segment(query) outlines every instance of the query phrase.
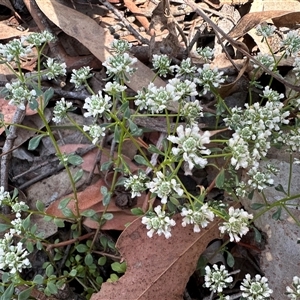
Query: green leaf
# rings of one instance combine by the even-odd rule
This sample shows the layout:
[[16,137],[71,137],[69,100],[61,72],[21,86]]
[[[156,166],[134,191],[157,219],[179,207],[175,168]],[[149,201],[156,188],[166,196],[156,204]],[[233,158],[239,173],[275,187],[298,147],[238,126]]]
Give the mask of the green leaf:
[[226,251],[227,255],[227,257],[226,261],[228,265],[228,266],[232,268],[234,266],[235,262],[235,260],[233,256],[230,252]]
[[180,202],[178,201],[179,200],[174,197],[170,196],[169,198],[172,203],[177,207],[180,205]]
[[272,219],[277,220],[279,220],[281,216],[282,209],[281,205],[280,207],[278,207],[277,211],[272,215]]
[[23,220],[22,224],[25,230],[28,230],[31,224],[31,220],[30,219],[31,215],[29,215]]
[[107,193],[103,198],[102,202],[104,206],[106,206],[110,203],[111,197],[111,193]]
[[223,168],[220,173],[218,175],[216,179],[216,187],[220,189],[223,188],[225,179],[225,171]]
[[98,265],[103,266],[105,265],[107,260],[106,256],[103,256],[99,258],[98,261]]
[[38,135],[34,137],[29,141],[28,150],[34,150],[38,147],[41,140],[45,135],[46,134],[42,134]]
[[74,154],[72,154],[68,156],[68,163],[69,163],[74,166],[78,166],[82,164],[83,163],[83,159],[78,155]]
[[109,280],[107,281],[114,282],[118,281],[119,277],[118,278],[117,274],[112,273],[110,276]]
[[109,161],[101,164],[101,169],[100,167],[101,171],[108,171],[112,165],[114,163],[111,161]]
[[57,286],[52,282],[48,282],[47,285],[47,287],[50,293],[53,295],[57,294],[58,290]]
[[70,209],[67,207],[61,210],[63,214],[63,215],[69,218],[74,218],[75,216],[71,209]]
[[48,104],[50,99],[52,98],[54,94],[54,89],[52,88],[47,89],[44,93],[43,97],[44,103],[44,107],[47,107]]
[[265,204],[261,203],[254,203],[250,205],[251,209],[256,210],[257,210],[265,206]]
[[254,237],[256,242],[261,243],[262,239],[262,236],[259,230],[258,230],[254,227],[252,227],[254,231],[255,235]]
[[120,141],[120,130],[118,126],[115,126],[114,131],[114,139],[116,143],[119,143]]
[[155,145],[151,144],[150,145],[147,150],[151,153],[156,153],[162,155],[164,155],[164,153],[158,149]]
[[65,226],[64,220],[56,218],[54,218],[54,221],[53,219],[55,225],[60,228],[64,228]]
[[108,191],[107,187],[103,186],[101,186],[100,191],[103,196],[107,195]]
[[148,162],[148,161],[145,160],[143,156],[139,155],[135,155],[134,158],[134,159],[137,163],[141,165],[150,166]]
[[43,202],[39,200],[37,200],[36,203],[36,207],[39,212],[44,212],[45,208],[45,206]]
[[25,300],[29,298],[31,294],[33,287],[33,286],[25,290],[23,290],[23,291],[19,293],[18,298],[18,300]]
[[284,189],[282,185],[280,184],[279,184],[275,187],[275,191],[276,190],[285,194],[286,196],[287,194]]
[[80,169],[74,174],[73,179],[75,183],[77,182],[83,177],[84,173],[83,169]]
[[12,298],[12,297],[14,293],[14,285],[15,284],[11,283],[8,288],[7,288],[3,294],[0,299],[3,300],[13,299]]
[[8,229],[9,228],[11,228],[11,225],[5,224],[1,224],[0,222],[0,232],[2,232]]
[[75,247],[76,249],[79,253],[85,253],[90,249],[84,244],[79,244]]
[[81,216],[88,217],[93,217],[96,213],[96,211],[92,209],[90,209],[83,211],[81,214]]
[[103,217],[105,220],[109,220],[113,219],[113,214],[111,213],[105,213],[104,215],[103,213]]
[[89,266],[93,264],[93,258],[91,254],[90,253],[86,255],[84,261],[87,266]]
[[38,108],[39,104],[36,99],[32,99],[29,103],[29,106],[31,110],[36,110]]
[[68,204],[71,200],[73,198],[68,198],[70,197],[66,198],[65,198],[61,200],[58,206],[58,209],[64,209]]
[[144,211],[140,208],[132,208],[131,211],[133,215],[141,216],[144,215]]
[[49,277],[54,273],[54,269],[52,265],[50,264],[49,264],[46,269],[45,272],[47,276],[48,277]]
[[26,250],[27,248],[28,252],[32,253],[34,251],[34,247],[32,242],[30,241],[26,241],[25,246],[26,244]]
[[117,262],[115,262],[111,264],[111,266],[113,270],[114,271],[118,273],[122,273],[121,274],[125,273],[126,269],[126,264],[125,262],[121,263]]
[[43,248],[43,246],[41,242],[40,241],[36,241],[36,247],[38,250],[42,250]]
[[76,269],[72,269],[70,273],[69,272],[69,276],[74,277],[77,275],[77,270]]
[[141,136],[143,132],[142,129],[141,129],[133,122],[129,119],[128,120],[130,131],[133,137],[134,136]]
[[44,278],[42,275],[39,274],[35,276],[33,280],[33,284],[34,283],[38,285],[43,284]]
[[100,242],[104,250],[105,252],[106,250],[108,245],[108,241],[107,237],[103,235],[103,236],[100,237]]
[[52,216],[45,215],[47,216],[43,216],[45,217],[43,218],[45,222],[50,222],[55,218]]

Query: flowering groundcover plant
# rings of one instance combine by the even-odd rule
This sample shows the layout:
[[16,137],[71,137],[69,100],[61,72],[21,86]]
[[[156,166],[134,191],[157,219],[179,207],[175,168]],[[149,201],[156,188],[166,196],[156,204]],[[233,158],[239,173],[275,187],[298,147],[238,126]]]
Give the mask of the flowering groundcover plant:
[[[156,87],[152,82],[134,97],[127,97],[125,83],[135,71],[135,59],[128,54],[131,45],[121,39],[111,44],[112,55],[103,63],[109,80],[102,91],[94,92],[87,81],[93,76],[93,70],[87,67],[72,71],[70,82],[78,89],[83,87],[91,94],[83,101],[84,117],[92,119],[92,124],[80,126],[67,114],[74,109],[72,101],[61,98],[54,107],[52,120],[56,125],[67,119],[102,152],[106,136],[113,133],[112,151],[116,149],[118,156],[100,168],[103,173],[113,170],[113,178],[109,189],[101,189],[104,204],[107,208],[117,186],[124,186],[133,199],[148,191],[151,199],[158,199],[160,204],[154,207],[150,206],[147,212],[134,208],[133,213],[143,215],[141,221],[145,226],[145,234],[152,239],[154,235],[172,240],[172,226],[192,227],[195,234],[209,227],[209,223],[219,217],[220,236],[231,242],[239,242],[247,233],[256,217],[243,209],[227,203],[213,203],[208,200],[209,188],[202,186],[196,195],[189,192],[178,175],[181,169],[187,175],[192,175],[197,170],[212,166],[217,169],[216,186],[227,191],[234,199],[249,196],[255,190],[263,195],[265,188],[273,185],[276,169],[273,165],[262,170],[260,163],[274,144],[288,148],[290,156],[300,149],[299,123],[290,116],[300,110],[300,99],[291,98],[287,99],[269,86],[261,87],[260,102],[252,103],[252,99],[242,107],[229,108],[219,94],[218,89],[226,80],[226,76],[210,64],[214,52],[210,48],[198,49],[198,53],[207,62],[201,67],[194,66],[190,58],[183,60],[180,65],[173,66],[166,55],[154,55],[153,66],[158,76],[171,77],[164,87]],[[40,59],[44,45],[54,38],[50,33],[29,34],[25,40],[14,40],[4,45],[0,44],[0,62],[9,65],[14,62],[19,66],[15,81],[6,85],[3,91],[7,100],[21,110],[25,110],[27,104],[39,114],[46,128],[30,141],[30,150],[35,149],[44,136],[49,136],[57,152],[57,156],[68,173],[74,195],[76,214],[66,208],[69,199],[63,200],[60,206],[65,217],[61,219],[45,215],[43,205],[37,201],[37,211],[31,211],[24,202],[18,201],[17,192],[12,195],[0,186],[0,201],[11,208],[16,217],[3,229],[7,231],[0,241],[0,267],[4,273],[0,294],[11,297],[16,287],[21,284],[29,287],[22,299],[28,299],[32,287],[37,287],[47,295],[56,294],[60,288],[74,278],[83,286],[85,296],[90,297],[92,293],[100,289],[103,279],[97,266],[103,264],[102,256],[97,263],[92,253],[96,241],[75,244],[75,250],[86,255],[67,258],[66,269],[62,271],[56,270],[55,262],[62,259],[62,253],[57,249],[56,254],[43,265],[44,275],[37,274],[32,280],[24,280],[21,273],[32,266],[29,255],[35,250],[47,251],[47,243],[30,222],[30,216],[35,213],[43,214],[48,219],[63,228],[65,219],[70,222],[74,239],[82,236],[82,218],[89,216],[99,223],[99,230],[104,222],[112,218],[113,214],[103,213],[100,217],[93,211],[80,212],[75,184],[82,176],[82,170],[71,176],[70,165],[79,166],[82,162],[82,158],[74,154],[68,155],[60,152],[52,130],[44,116],[44,111],[53,93],[51,89],[43,92],[41,86],[43,75],[50,81],[66,75],[66,65],[48,57],[42,69],[39,65],[37,84],[33,85],[24,75],[20,67],[20,59],[30,53],[32,47],[36,47]],[[135,138],[142,137],[144,129],[135,124],[135,117],[165,117],[167,126],[167,133],[162,146],[150,145],[148,149],[142,149]],[[221,299],[232,299],[223,291],[231,286],[233,278],[224,265],[205,266],[204,287]],[[229,138],[216,137],[208,130],[202,131],[199,126],[199,118],[205,118],[205,109],[201,102],[202,96],[212,94],[217,101],[216,120],[223,120],[216,123],[216,129],[226,126],[232,133]],[[273,291],[269,288],[267,278],[258,274],[252,278],[248,273],[240,285],[241,297],[251,299],[269,299]],[[122,158],[122,145],[129,138],[139,151],[134,160],[147,168],[133,174]],[[281,41],[283,56],[296,56],[300,49],[300,40],[296,32],[290,31]],[[280,59],[276,61],[274,56],[263,55],[257,55],[257,61],[276,72]],[[292,287],[288,286],[285,291],[289,299],[299,298],[299,277],[294,275]],[[257,31],[265,40],[274,33],[274,26],[258,26]],[[300,81],[299,63],[300,58],[296,58],[294,65],[296,80]],[[248,180],[241,181],[238,172],[242,168],[247,174]],[[180,213],[182,220],[181,224],[176,224],[172,217],[176,213]],[[260,66],[254,65],[254,75],[251,84],[258,86],[255,75]],[[177,114],[171,113],[168,109],[175,102],[178,106]],[[215,158],[224,158],[224,164],[220,166],[214,163]],[[1,126],[9,127],[18,124],[6,124],[1,119]],[[266,205],[258,208],[268,211],[267,198]],[[159,163],[153,158],[159,156]],[[287,197],[296,197],[287,193]],[[175,126],[170,125],[175,119]],[[28,214],[24,219],[22,213]]]

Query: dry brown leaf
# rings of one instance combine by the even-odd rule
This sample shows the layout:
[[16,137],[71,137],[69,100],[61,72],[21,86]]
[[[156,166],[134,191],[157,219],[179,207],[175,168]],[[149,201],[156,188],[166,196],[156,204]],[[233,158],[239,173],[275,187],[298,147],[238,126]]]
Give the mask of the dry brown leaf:
[[[279,21],[281,17],[295,14],[294,12],[288,11],[278,11],[274,10],[276,11],[271,11],[255,12],[247,14],[242,18],[229,34],[230,38],[236,38],[240,37],[244,35],[250,30],[261,23],[269,19],[277,20],[277,23],[279,18]],[[300,17],[300,13],[298,13],[299,15]]]
[[127,264],[127,272],[116,283],[104,283],[101,288],[100,292],[92,296],[90,300],[151,300],[155,299],[164,300],[182,300],[184,290],[189,279],[196,267],[199,256],[205,250],[208,243],[219,237],[218,223],[219,219],[213,222],[199,233],[194,233],[191,225],[185,228],[181,226],[182,217],[178,214],[174,218],[177,224],[172,230],[172,238],[166,239],[162,236],[155,235],[150,239],[146,234],[146,229],[139,218],[124,230],[118,240],[116,245]]
[[10,4],[10,0],[0,0],[0,5],[4,6],[8,8],[13,12],[15,12],[15,11],[11,3]]
[[[37,4],[43,13],[56,25],[61,28],[64,32],[73,37],[83,44],[86,47],[102,62],[106,60],[110,55],[108,48],[113,40],[113,36],[109,32],[98,25],[94,20],[83,14],[63,5],[56,1],[46,0],[36,0]],[[130,82],[125,82],[129,87],[135,91],[139,90],[148,85],[155,75],[152,70],[139,61],[134,65],[137,69],[133,76],[130,77]],[[165,86],[164,81],[157,77],[154,83],[158,86]]]
[[14,37],[19,37],[25,35],[29,34],[28,33],[23,31],[18,30],[1,22],[0,23],[0,40],[13,38]]
[[[82,212],[88,209],[92,209],[99,213],[103,213],[104,211],[107,213],[113,213],[114,217],[113,219],[106,222],[100,229],[107,230],[124,230],[126,223],[129,223],[135,220],[137,217],[131,213],[130,209],[121,209],[115,205],[115,199],[116,198],[112,197],[107,210],[102,203],[103,197],[100,191],[101,187],[107,186],[104,180],[100,179],[95,183],[86,188],[84,191],[77,193],[79,210]],[[58,207],[62,199],[69,198],[73,198],[73,194],[69,194],[57,200],[50,204],[46,211],[47,214],[63,218],[64,216],[61,211]],[[95,229],[99,227],[99,224],[87,219],[84,224],[89,227]],[[138,198],[136,207],[142,207],[144,201],[146,196],[144,195]],[[76,209],[74,200],[71,200],[67,206],[70,209],[76,214]]]

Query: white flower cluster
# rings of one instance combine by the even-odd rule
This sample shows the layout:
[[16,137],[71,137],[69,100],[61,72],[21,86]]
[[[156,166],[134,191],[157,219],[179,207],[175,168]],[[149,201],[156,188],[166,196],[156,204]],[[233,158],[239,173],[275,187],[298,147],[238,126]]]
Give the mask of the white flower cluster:
[[94,95],[85,99],[85,104],[84,102],[83,108],[87,110],[88,111],[84,113],[84,117],[91,117],[89,116],[97,117],[101,117],[104,113],[109,111],[110,107],[112,106],[111,97],[107,95],[103,96],[101,91],[99,91],[98,94]]
[[169,196],[170,196],[174,193],[176,193],[176,195],[182,196],[184,191],[181,189],[180,184],[176,181],[175,177],[171,179],[167,177],[160,171],[159,171],[154,175],[157,176],[153,178],[152,181],[148,182],[145,183],[146,187],[150,189],[150,192],[156,194],[160,199],[161,197],[161,202],[162,204],[166,204]]
[[291,130],[290,131],[280,135],[277,139],[277,141],[281,142],[286,145],[289,146],[292,151],[300,151],[300,128],[296,128]]
[[248,220],[253,219],[253,215],[248,213],[242,209],[236,208],[238,209],[234,209],[234,207],[230,207],[229,210],[229,216],[228,221],[222,223],[219,227],[219,229],[222,234],[226,233],[229,234],[230,240],[231,242],[235,241],[238,242],[241,240],[241,236],[246,235],[249,230],[248,226],[250,221]]
[[34,45],[37,47],[38,47],[48,42],[51,42],[55,40],[55,37],[51,33],[47,31],[44,31],[40,33],[32,33],[26,37],[25,36],[25,41],[32,45]]
[[223,72],[220,71],[216,68],[212,69],[210,65],[211,64],[204,64],[203,68],[199,68],[196,75],[194,79],[195,82],[203,87],[202,93],[203,95],[210,91],[212,87],[216,88],[220,86],[221,83],[224,83],[225,79],[224,75],[223,77]]
[[[265,54],[260,52],[260,53],[256,54],[258,55],[254,58],[264,66],[270,70],[273,70],[275,66],[275,62],[273,57],[271,56],[273,55]],[[260,66],[254,63],[253,66],[256,69],[260,68]]]
[[81,86],[86,84],[87,79],[91,78],[93,75],[91,72],[92,69],[90,67],[86,66],[77,70],[73,69],[72,72],[71,76],[70,83],[74,83],[76,89],[79,89]]
[[183,227],[186,227],[187,224],[194,224],[193,232],[199,232],[201,231],[200,227],[205,228],[209,223],[209,221],[213,221],[214,217],[214,213],[209,208],[207,203],[205,203],[199,208],[186,208],[184,207],[181,212],[181,216],[183,217],[182,224]]
[[11,83],[6,83],[5,87],[7,91],[6,94],[7,94],[5,98],[8,100],[10,105],[14,105],[21,109],[21,110],[25,110],[26,108],[25,104],[28,102],[32,102],[32,101],[36,100],[36,94],[35,90],[29,90],[27,86],[18,80],[15,81]]
[[14,213],[16,214],[16,219],[12,220],[11,223],[12,227],[10,228],[9,232],[4,235],[4,238],[0,239],[0,269],[4,270],[9,269],[12,274],[17,272],[21,272],[23,268],[27,268],[31,266],[31,265],[27,257],[29,254],[23,247],[23,243],[18,242],[16,246],[13,243],[13,235],[22,233],[24,229],[23,224],[21,217],[21,211],[26,211],[30,208],[23,201],[17,202],[18,199],[16,193],[13,198],[10,195],[7,191],[5,191],[3,185],[0,188],[0,205],[9,205]]
[[116,39],[112,42],[111,47],[112,51],[118,53],[118,54],[122,54],[130,50],[132,46],[133,45],[129,43],[125,40],[120,40],[122,39],[116,40]]
[[185,173],[190,173],[192,169],[193,169],[195,165],[201,168],[205,167],[207,163],[207,159],[202,157],[202,155],[206,155],[210,154],[210,150],[205,147],[204,144],[210,144],[210,133],[206,130],[203,134],[200,130],[197,124],[193,124],[184,128],[183,125],[178,126],[176,131],[178,136],[169,136],[168,140],[175,144],[179,145],[172,148],[172,153],[178,157],[182,157],[184,161],[188,164],[188,170],[190,170]]
[[289,56],[295,56],[299,53],[300,49],[300,41],[299,32],[295,30],[290,30],[292,31],[288,31],[281,43],[281,46],[285,48],[285,53]]
[[209,47],[203,47],[205,48],[200,47],[202,48],[197,48],[196,51],[205,61],[206,62],[208,62],[212,60],[214,55],[214,50]]
[[152,238],[153,234],[155,233],[159,235],[160,236],[163,234],[167,239],[171,237],[171,227],[175,226],[176,222],[168,216],[167,217],[164,210],[163,212],[160,205],[154,208],[154,212],[148,214],[150,215],[142,217],[142,224],[146,225],[147,230],[149,230],[147,233],[148,237]]
[[242,296],[247,299],[252,300],[263,300],[268,299],[273,292],[269,287],[268,284],[268,279],[265,277],[261,277],[258,273],[252,280],[250,274],[246,274],[244,279],[242,283],[241,284],[240,289],[242,292]]
[[300,299],[300,278],[298,276],[294,276],[293,279],[292,288],[289,286],[286,287],[286,293],[288,298],[294,300]]
[[276,29],[277,28],[273,25],[266,24],[262,24],[261,26],[261,24],[256,27],[256,34],[259,36],[263,36],[265,38],[271,37],[274,33]]
[[124,80],[128,80],[126,74],[132,75],[135,71],[136,69],[131,65],[134,65],[137,61],[137,60],[134,56],[134,58],[130,57],[128,53],[122,53],[114,56],[110,56],[102,65],[106,67],[106,73],[108,74],[109,78],[116,77],[117,79]]
[[205,287],[209,288],[212,292],[216,293],[220,293],[222,292],[224,288],[228,287],[229,283],[233,282],[233,277],[229,275],[228,271],[226,270],[224,265],[221,265],[219,268],[215,263],[211,269],[209,266],[204,267],[206,272],[205,276],[205,280],[204,287]]
[[272,173],[271,172],[267,170],[264,172],[259,171],[257,167],[252,167],[247,173],[250,178],[249,177],[248,183],[247,181],[249,187],[253,189],[257,189],[260,192],[267,187],[273,185],[274,181],[272,177]]
[[176,71],[176,75],[174,76],[184,80],[186,79],[190,80],[194,80],[196,73],[197,67],[192,64],[191,58],[187,58],[182,60],[180,66],[172,66],[171,69]]
[[190,126],[194,123],[198,123],[197,122],[200,117],[203,117],[203,108],[201,105],[199,100],[197,100],[190,102],[186,102],[183,106],[180,111],[180,114],[186,121]]
[[22,58],[25,58],[28,54],[32,52],[31,47],[32,46],[24,46],[21,40],[17,39],[15,39],[5,44],[0,44],[0,60],[4,60],[8,62],[10,62],[14,60],[18,60]]
[[103,89],[107,94],[111,96],[115,96],[119,94],[120,93],[124,92],[127,88],[125,85],[122,85],[115,81],[113,82],[108,82],[105,84],[105,88]]
[[131,175],[130,177],[125,180],[124,185],[127,191],[129,188],[131,191],[131,197],[133,198],[141,196],[141,193],[146,190],[146,182],[150,181],[149,180],[148,176],[143,172],[139,170],[138,174]]
[[235,167],[236,170],[240,168],[246,168],[251,165],[258,166],[258,161],[263,157],[265,157],[270,147],[270,138],[274,132],[279,132],[283,124],[288,124],[289,120],[286,118],[289,116],[289,112],[284,110],[284,104],[280,102],[282,95],[266,87],[262,96],[268,99],[264,107],[258,103],[254,103],[251,107],[247,103],[245,106],[245,110],[236,107],[232,109],[232,115],[224,120],[227,126],[236,131],[228,142],[228,146],[232,152],[231,164]]
[[157,70],[157,74],[160,76],[166,77],[167,74],[172,72],[170,71],[172,70],[170,66],[171,65],[171,61],[168,57],[167,55],[158,55],[154,54],[152,60],[152,62],[154,70]]
[[99,140],[100,139],[105,136],[105,129],[99,125],[98,124],[94,124],[89,126],[85,125],[83,126],[83,130],[89,132],[90,137],[93,139],[92,142],[95,146]]
[[45,64],[44,64],[47,69],[46,71],[46,75],[48,78],[48,80],[56,79],[57,77],[66,75],[66,64],[64,63],[59,63],[53,60],[55,59],[52,58],[48,58]]
[[66,101],[65,102],[65,98],[61,98],[61,100],[56,102],[53,112],[53,116],[52,121],[56,123],[56,124],[60,123],[64,120],[66,116],[68,111],[72,109],[72,102]]

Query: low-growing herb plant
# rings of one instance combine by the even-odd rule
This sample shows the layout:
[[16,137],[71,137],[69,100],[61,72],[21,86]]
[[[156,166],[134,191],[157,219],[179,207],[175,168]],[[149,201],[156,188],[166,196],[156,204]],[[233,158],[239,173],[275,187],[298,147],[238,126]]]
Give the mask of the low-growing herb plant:
[[[125,83],[135,71],[135,59],[128,54],[131,45],[123,40],[115,40],[110,47],[112,55],[103,64],[107,74],[107,83],[102,91],[94,92],[88,81],[93,75],[92,68],[86,67],[72,71],[70,82],[78,89],[85,88],[91,95],[84,100],[84,118],[92,118],[93,122],[89,125],[79,125],[67,113],[74,110],[73,103],[63,98],[55,103],[52,120],[57,125],[66,119],[99,149],[105,151],[102,143],[108,134],[114,134],[110,153],[117,152],[117,156],[110,155],[110,161],[101,166],[101,172],[114,171],[109,188],[102,187],[103,203],[107,208],[118,186],[122,186],[135,198],[148,191],[151,199],[160,198],[160,204],[154,207],[150,204],[148,212],[135,208],[131,211],[138,215],[143,214],[141,221],[149,238],[156,234],[168,239],[172,239],[172,229],[176,224],[173,218],[174,213],[181,213],[183,227],[192,226],[195,233],[199,232],[217,217],[221,219],[219,226],[220,236],[228,235],[231,242],[239,242],[248,231],[254,220],[272,208],[277,207],[279,212],[275,217],[279,220],[281,208],[288,210],[288,201],[300,197],[291,193],[289,188],[281,199],[271,204],[264,195],[264,189],[273,185],[277,170],[272,164],[262,169],[260,162],[266,159],[268,151],[275,146],[286,147],[291,159],[290,169],[292,169],[294,153],[300,149],[300,133],[297,118],[300,102],[295,96],[287,98],[271,88],[272,78],[269,85],[263,87],[255,80],[260,67],[255,65],[249,93],[249,102],[243,107],[229,107],[217,90],[227,77],[216,68],[210,66],[214,54],[210,48],[198,49],[198,53],[207,62],[201,67],[196,67],[189,58],[182,60],[181,65],[173,65],[166,55],[155,55],[152,62],[157,76],[169,77],[165,87],[158,87],[152,82],[133,97],[127,96]],[[45,44],[55,39],[49,32],[31,34],[20,40],[15,39],[4,45],[0,44],[0,62],[5,64],[16,74],[16,79],[6,85],[2,92],[11,105],[17,106],[19,110],[25,110],[27,106],[36,111],[44,123],[44,130],[36,130],[37,134],[29,143],[29,149],[34,150],[44,136],[50,137],[58,158],[68,174],[74,197],[62,200],[59,207],[65,217],[60,218],[46,214],[44,204],[36,201],[36,210],[29,209],[26,203],[19,201],[17,189],[12,194],[0,187],[0,204],[9,206],[15,217],[11,220],[5,214],[1,215],[2,223],[0,227],[5,232],[0,240],[0,267],[2,274],[0,293],[3,299],[14,299],[18,285],[26,288],[17,295],[18,299],[29,299],[34,287],[48,296],[59,293],[65,284],[75,280],[82,286],[83,294],[88,298],[95,292],[99,291],[104,280],[100,270],[107,262],[109,255],[97,255],[95,249],[95,238],[83,233],[82,217],[90,217],[99,223],[96,238],[104,222],[114,217],[106,211],[99,216],[92,210],[80,212],[77,195],[76,183],[83,175],[82,169],[72,176],[70,166],[80,166],[83,160],[79,155],[62,153],[56,141],[52,126],[47,121],[44,111],[54,93],[52,87],[45,91],[42,86],[42,79],[54,80],[66,75],[66,65],[42,54]],[[61,228],[71,223],[72,239],[66,257],[63,250],[64,241],[49,242],[30,221],[33,214],[40,214]],[[265,205],[252,205],[259,210],[255,216],[243,209],[227,203],[207,201],[207,197],[213,186],[226,190],[237,203],[240,197],[250,197],[257,190],[265,199]],[[232,299],[222,291],[233,282],[233,278],[224,266],[206,265],[205,270],[205,287],[222,299]],[[165,135],[161,144],[142,147],[138,138],[143,135],[145,129],[137,124],[137,118],[151,118],[164,117],[166,122]],[[300,49],[300,38],[296,32],[290,30],[281,41],[282,54],[279,60],[273,55],[259,54],[256,59],[274,72],[278,72],[278,64],[284,57],[297,55]],[[198,194],[191,193],[182,182],[178,173],[182,170],[186,176],[207,166],[214,166],[217,171],[215,181],[208,187],[200,187]],[[269,299],[272,293],[266,278],[258,274],[253,279],[248,273],[240,285],[241,297],[249,299]],[[206,108],[201,102],[201,96],[212,93],[216,99],[215,130],[201,131],[198,120],[206,118]],[[44,272],[28,279],[23,276],[23,271],[32,267],[32,252],[41,251],[47,253],[47,260],[43,265]],[[134,144],[138,152],[134,159],[142,168],[133,174],[122,155],[123,142],[129,139]],[[37,50],[38,56],[37,71],[26,77],[21,68],[21,59],[31,52],[34,46]],[[300,281],[296,273],[291,286],[286,287],[287,298],[294,299],[300,298]],[[268,45],[268,39],[274,32],[274,26],[258,26],[257,31]],[[119,274],[125,273],[125,263],[111,262],[112,270]],[[300,79],[300,58],[295,58],[294,69],[297,84]],[[261,90],[259,102],[252,99],[251,86]],[[109,247],[115,252],[114,245],[102,237],[100,243],[105,251]],[[1,124],[8,134],[12,126],[25,127],[20,124],[6,124],[2,116]],[[219,134],[226,127],[232,134],[227,138]],[[66,206],[72,199],[75,203],[75,213]],[[112,274],[105,280],[114,281],[118,279],[118,274]],[[247,180],[241,180],[240,169],[247,173]],[[214,159],[224,159],[222,164],[216,164]],[[294,218],[295,224],[300,225],[299,219]],[[62,260],[65,268],[58,268]]]

